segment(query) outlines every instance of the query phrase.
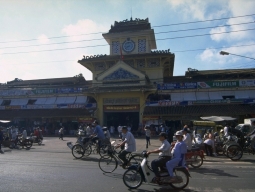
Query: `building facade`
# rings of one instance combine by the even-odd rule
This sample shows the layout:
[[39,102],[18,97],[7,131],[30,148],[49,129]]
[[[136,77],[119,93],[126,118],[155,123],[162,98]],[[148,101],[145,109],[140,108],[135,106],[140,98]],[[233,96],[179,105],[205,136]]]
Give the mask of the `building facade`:
[[70,131],[77,129],[78,123],[89,123],[98,118],[101,125],[109,126],[130,125],[134,131],[144,124],[156,124],[165,123],[169,126],[180,127],[185,122],[198,119],[202,116],[219,115],[236,117],[241,123],[244,118],[254,117],[255,113],[255,69],[231,70],[213,70],[201,71],[189,68],[183,76],[173,76],[175,55],[168,50],[157,50],[154,30],[152,29],[148,19],[136,19],[132,19],[114,23],[108,33],[102,34],[109,45],[109,55],[85,55],[78,63],[91,71],[94,79],[88,81],[81,75],[65,78],[33,80],[23,81],[18,79],[0,85],[0,120],[10,120],[23,126],[31,126],[37,124],[49,126],[53,133],[62,123],[69,127]]

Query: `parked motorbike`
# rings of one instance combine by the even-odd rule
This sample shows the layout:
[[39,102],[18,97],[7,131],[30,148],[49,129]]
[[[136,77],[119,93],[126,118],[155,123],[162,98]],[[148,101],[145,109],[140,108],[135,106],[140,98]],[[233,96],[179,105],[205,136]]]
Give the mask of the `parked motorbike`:
[[255,153],[254,145],[252,148],[251,144],[251,140],[249,136],[245,136],[244,139],[245,140],[244,143],[243,147],[243,151],[247,153],[252,154],[254,155]]
[[[130,166],[124,174],[123,177],[123,181],[126,186],[131,189],[135,189],[139,187],[142,183],[142,182],[149,183],[153,182],[155,175],[153,171],[147,166],[148,162],[147,161],[148,156],[146,151],[143,151],[142,156],[143,154],[143,159],[141,164],[134,164]],[[172,182],[170,181],[170,177],[165,167],[164,170],[161,170],[160,177],[160,181],[157,182],[157,184],[162,185],[169,185],[174,188],[177,189],[184,189],[188,184],[190,175],[188,169],[184,167],[176,167],[173,172],[176,179],[176,181]]]
[[43,141],[43,136],[37,137],[39,136],[35,136],[32,132],[30,135],[30,137],[33,141],[33,143],[38,143],[38,145],[41,145]]
[[185,155],[186,165],[189,165],[193,167],[193,168],[197,168],[201,167],[203,163],[203,159],[205,159],[204,155],[204,151],[198,148],[192,148],[191,151],[186,153]]
[[28,137],[23,141],[22,135],[19,135],[18,138],[17,145],[24,146],[28,149],[32,147],[33,143],[33,139],[30,137]]

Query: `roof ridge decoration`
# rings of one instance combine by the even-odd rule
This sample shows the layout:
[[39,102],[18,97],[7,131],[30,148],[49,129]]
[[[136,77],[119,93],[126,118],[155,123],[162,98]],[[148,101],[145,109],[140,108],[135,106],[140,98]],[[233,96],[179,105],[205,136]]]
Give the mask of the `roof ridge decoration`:
[[115,21],[113,26],[112,24],[111,26],[111,30],[110,28],[109,33],[122,32],[127,31],[131,31],[144,30],[151,29],[151,24],[150,26],[149,20],[148,18],[144,19],[135,18],[133,21],[132,16],[129,21],[128,19],[121,21]]
[[136,75],[122,68],[119,68],[119,69],[115,71],[109,75],[102,79],[105,80],[115,80],[130,79],[139,79],[139,76]]

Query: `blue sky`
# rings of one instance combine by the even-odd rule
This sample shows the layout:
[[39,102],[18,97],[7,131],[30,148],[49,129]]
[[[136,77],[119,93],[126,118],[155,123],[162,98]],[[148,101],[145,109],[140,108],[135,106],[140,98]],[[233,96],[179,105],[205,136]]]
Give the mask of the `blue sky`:
[[[132,9],[132,18],[148,19],[156,34],[157,46],[158,50],[170,49],[175,55],[174,75],[184,75],[187,68],[191,67],[199,70],[245,68],[255,67],[255,61],[231,55],[227,56],[218,55],[221,50],[240,55],[255,58],[255,31],[246,29],[255,29],[255,5],[255,0],[130,0],[36,0],[0,0],[0,61],[1,71],[0,82],[4,83],[17,78],[25,80],[50,78],[69,77],[82,73],[87,80],[91,80],[92,76],[91,72],[76,62],[85,55],[109,54],[109,47],[101,34],[108,31],[115,21],[130,19]],[[230,18],[245,15],[253,15],[244,17]],[[230,19],[214,20],[219,18],[228,18]],[[238,31],[230,33],[222,33],[229,31]],[[195,37],[204,34],[212,34]],[[198,49],[198,51],[186,51]],[[203,21],[196,23],[189,22]],[[184,36],[194,36],[188,38]],[[204,20],[213,20],[207,22]],[[225,47],[221,49],[214,48]]]

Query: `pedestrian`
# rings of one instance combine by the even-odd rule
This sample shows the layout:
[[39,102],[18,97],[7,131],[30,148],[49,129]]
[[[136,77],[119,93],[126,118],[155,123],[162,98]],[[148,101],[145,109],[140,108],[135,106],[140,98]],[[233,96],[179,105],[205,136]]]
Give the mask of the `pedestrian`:
[[165,128],[162,123],[160,127],[160,132],[165,132]]
[[24,148],[25,141],[27,137],[27,132],[25,128],[22,128],[23,132],[22,130],[22,148]]
[[4,128],[0,127],[0,151],[3,155],[4,152],[1,148],[1,146],[3,142],[3,134],[2,129]]
[[149,126],[147,124],[144,129],[145,130],[146,142],[146,148],[148,148],[148,145],[152,145],[150,143],[151,131]]
[[130,124],[127,128],[130,133],[131,131],[131,127]]
[[110,132],[113,137],[115,133],[115,127],[113,126],[110,127]]
[[174,134],[173,128],[169,127],[167,134],[167,139],[170,144],[173,142],[173,138]]
[[122,139],[122,126],[120,124],[118,127],[119,138]]
[[64,128],[62,126],[59,130],[59,139],[62,139],[63,141],[63,136]]

